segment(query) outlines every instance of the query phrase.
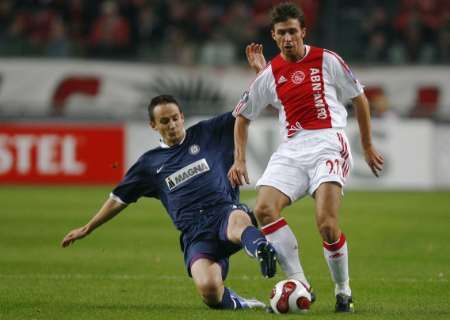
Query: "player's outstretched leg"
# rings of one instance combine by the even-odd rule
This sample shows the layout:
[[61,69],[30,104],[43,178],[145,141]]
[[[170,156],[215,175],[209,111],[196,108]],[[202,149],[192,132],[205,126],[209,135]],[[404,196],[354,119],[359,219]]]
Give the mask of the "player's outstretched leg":
[[252,257],[257,258],[260,263],[261,271],[264,277],[272,278],[276,272],[276,256],[275,251],[262,232],[253,225],[249,214],[241,210],[235,210],[230,215],[228,219],[227,234],[227,239],[233,243],[238,243],[242,245],[248,255]]
[[264,303],[256,299],[249,299],[241,297],[232,290],[226,287],[224,287],[223,295],[220,303],[216,304],[208,304],[209,307],[213,309],[228,309],[233,310],[244,309],[261,308],[265,308],[266,306]]
[[278,261],[287,278],[295,279],[303,283],[306,287],[310,288],[310,285],[305,275],[301,265],[298,250],[298,243],[294,234],[284,218],[280,218],[272,223],[266,225],[262,227],[262,231],[275,249]]
[[265,308],[266,306],[264,303],[256,299],[250,299],[244,298],[235,293],[234,291],[228,288],[225,288],[225,291],[228,291],[227,293],[233,301],[237,307],[235,309],[259,308]]
[[247,226],[242,233],[241,238],[241,242],[244,248],[248,255],[252,256],[257,258],[260,264],[261,272],[263,276],[269,278],[273,277],[276,273],[276,255],[275,250],[271,244],[267,240],[260,230],[259,230],[253,226]]
[[211,308],[216,309],[228,309],[232,310],[248,308],[265,308],[265,304],[255,299],[247,299],[240,296],[228,288],[224,286],[223,278],[224,274],[224,271],[219,263],[205,258],[199,258],[193,262],[190,268],[191,274],[197,289],[204,303]]
[[259,189],[256,204],[254,211],[258,220],[262,225],[261,229],[263,233],[275,249],[278,261],[287,278],[299,280],[309,288],[310,284],[306,278],[301,264],[298,250],[299,248],[297,240],[294,234],[284,218],[280,217],[282,209],[289,205],[291,201],[284,193],[273,187],[266,185],[262,185]]
[[260,244],[257,249],[256,256],[260,263],[261,271],[264,277],[270,278],[274,276],[276,273],[276,260],[277,262],[275,250],[271,244],[267,242],[268,243],[262,244]]

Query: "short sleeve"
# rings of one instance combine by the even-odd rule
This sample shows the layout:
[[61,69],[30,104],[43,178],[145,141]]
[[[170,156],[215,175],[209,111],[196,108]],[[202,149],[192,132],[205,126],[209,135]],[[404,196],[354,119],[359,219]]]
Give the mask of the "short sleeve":
[[225,133],[233,132],[234,125],[235,119],[231,112],[228,112],[212,118],[201,122],[201,123],[205,128],[207,131],[212,132],[217,135],[221,136]]
[[271,98],[270,89],[274,84],[271,65],[267,67],[262,71],[250,86],[250,88],[242,94],[241,98],[238,103],[234,109],[233,114],[235,116],[241,115],[250,120],[254,120],[268,105],[274,103]]
[[234,149],[234,128],[235,118],[231,112],[227,112],[218,116],[200,122],[196,125],[190,128],[189,130],[197,130],[199,135],[206,136],[216,144],[222,145],[225,149],[228,148]]
[[137,201],[140,197],[144,196],[149,197],[157,197],[157,191],[153,176],[145,167],[145,158],[143,155],[127,172],[125,176],[121,182],[115,187],[111,193],[111,197],[117,201],[125,204],[129,204]]
[[356,97],[363,93],[363,87],[355,76],[350,68],[341,57],[337,54],[331,51],[326,50],[326,54],[328,54],[328,59],[331,65],[332,73],[339,90],[342,94],[342,98],[346,101]]

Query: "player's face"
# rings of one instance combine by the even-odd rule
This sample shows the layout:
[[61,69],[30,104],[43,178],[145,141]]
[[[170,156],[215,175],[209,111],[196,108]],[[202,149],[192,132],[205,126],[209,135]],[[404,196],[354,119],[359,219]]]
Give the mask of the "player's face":
[[301,28],[299,20],[295,19],[288,19],[287,21],[281,22],[274,24],[272,31],[272,37],[275,41],[280,50],[282,55],[285,59],[289,61],[294,62],[298,60],[303,56],[304,52],[304,43],[303,41],[306,34],[306,28]]
[[184,115],[180,111],[177,105],[173,103],[168,103],[166,104],[161,104],[156,106],[153,110],[154,121],[151,121],[150,124],[153,129],[159,132],[165,144],[171,146],[180,143],[184,137],[185,133],[184,124]]

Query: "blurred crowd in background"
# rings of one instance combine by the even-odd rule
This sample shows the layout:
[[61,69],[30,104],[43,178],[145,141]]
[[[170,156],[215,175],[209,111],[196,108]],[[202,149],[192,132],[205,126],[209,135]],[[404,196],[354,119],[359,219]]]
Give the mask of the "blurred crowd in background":
[[[98,1],[86,0],[0,0],[0,56],[57,57],[69,57],[174,63],[185,65],[205,64],[223,66],[245,62],[244,48],[250,41],[264,44],[266,56],[270,58],[278,52],[270,37],[269,16],[270,7],[282,1],[268,0],[233,1],[229,0],[115,0]],[[353,63],[388,64],[448,64],[450,60],[450,5],[448,0],[400,0],[396,1],[380,0],[348,0],[344,1],[328,0],[297,0],[305,12],[308,33],[306,42],[337,51],[347,60]]]

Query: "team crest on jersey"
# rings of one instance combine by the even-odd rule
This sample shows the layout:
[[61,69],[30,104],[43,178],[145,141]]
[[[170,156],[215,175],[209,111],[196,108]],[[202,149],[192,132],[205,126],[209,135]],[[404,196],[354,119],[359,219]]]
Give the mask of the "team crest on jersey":
[[295,84],[300,84],[304,81],[305,77],[305,76],[304,72],[303,72],[299,70],[299,71],[294,72],[291,77],[291,81]]
[[194,144],[189,147],[189,152],[191,155],[195,155],[199,153],[200,149],[200,147],[196,144]]
[[166,184],[170,191],[174,189],[179,185],[193,178],[194,177],[206,172],[210,171],[210,168],[205,158],[194,162],[186,166],[172,174],[165,179]]

